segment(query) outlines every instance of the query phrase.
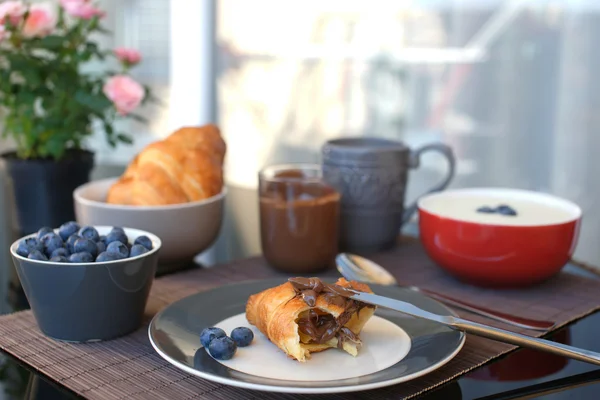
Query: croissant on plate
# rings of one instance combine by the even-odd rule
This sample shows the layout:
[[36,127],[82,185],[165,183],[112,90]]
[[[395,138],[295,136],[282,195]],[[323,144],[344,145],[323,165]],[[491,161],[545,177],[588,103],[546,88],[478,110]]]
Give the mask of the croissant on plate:
[[226,145],[217,126],[211,124],[199,127],[185,127],[178,130],[165,139],[148,145],[135,157],[119,180],[113,184],[109,190],[106,201],[113,204],[144,206],[178,204],[205,199],[221,193],[223,185],[223,163],[226,152]]
[[364,326],[374,313],[376,307],[340,296],[339,291],[349,288],[359,291],[372,293],[371,289],[365,284],[340,278],[334,285],[325,284],[316,278],[292,278],[286,283],[250,296],[246,305],[246,317],[249,323],[255,326],[273,343],[290,357],[304,363],[309,358],[311,353],[323,351],[332,348],[339,348],[356,357],[362,344],[359,335]]

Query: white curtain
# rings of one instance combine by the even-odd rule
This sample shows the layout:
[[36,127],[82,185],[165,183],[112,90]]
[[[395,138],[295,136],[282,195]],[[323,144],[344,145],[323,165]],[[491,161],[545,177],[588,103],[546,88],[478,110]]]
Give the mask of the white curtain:
[[[597,73],[600,59],[597,46],[600,35],[600,3],[594,0],[566,1],[349,1],[307,1],[282,4],[275,0],[225,0],[219,2],[217,24],[219,121],[229,139],[228,177],[231,184],[249,188],[256,186],[256,172],[262,165],[284,161],[319,161],[318,150],[327,138],[346,135],[376,135],[404,140],[412,146],[438,139],[452,145],[459,159],[458,174],[452,186],[506,186],[550,192],[577,202],[584,210],[584,221],[576,258],[596,264],[600,264],[600,213],[595,212],[600,195],[600,132],[600,80]],[[441,177],[445,164],[433,154],[410,178],[409,198],[413,198]]]

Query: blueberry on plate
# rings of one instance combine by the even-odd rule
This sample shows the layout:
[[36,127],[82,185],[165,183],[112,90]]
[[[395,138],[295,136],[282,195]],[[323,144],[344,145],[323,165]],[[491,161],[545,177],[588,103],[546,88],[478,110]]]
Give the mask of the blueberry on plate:
[[212,341],[217,338],[225,337],[226,335],[225,330],[224,332],[221,328],[213,327],[208,327],[210,328],[206,328],[201,332],[200,337],[200,341],[202,345],[203,346],[207,348],[211,342]]
[[19,242],[16,252],[19,255],[23,257],[27,257],[32,251],[37,250],[43,253],[44,249],[44,245],[35,238],[28,238]]
[[70,221],[63,224],[59,227],[58,232],[64,242],[65,241],[72,235],[78,232],[80,228],[79,224],[74,221]]
[[477,209],[477,212],[482,213],[495,213],[496,211],[495,209],[488,206],[484,206]]
[[67,257],[60,255],[58,256],[54,256],[50,258],[51,263],[52,262],[63,263],[68,263],[69,261]]
[[96,257],[98,250],[97,244],[91,240],[84,238],[80,238],[75,241],[73,246],[74,250],[73,253],[80,253],[85,252],[90,254],[94,258]]
[[43,236],[47,234],[48,233],[52,233],[54,232],[51,228],[47,227],[43,227],[39,229],[36,236],[38,240],[41,240]]
[[238,327],[233,329],[231,333],[231,337],[238,347],[245,347],[249,345],[252,341],[254,337],[253,331],[246,327]]
[[112,229],[106,237],[106,243],[107,245],[113,242],[120,242],[124,244],[128,244],[128,238],[124,232],[118,230]]
[[106,247],[106,252],[113,253],[117,254],[121,256],[121,258],[127,258],[129,255],[129,250],[127,246],[121,242],[117,241],[108,244],[107,249]]
[[227,360],[232,358],[237,350],[237,346],[235,342],[228,336],[216,338],[209,343],[208,350],[209,354],[214,358],[220,360]]
[[66,242],[66,246],[67,250],[71,253],[74,253],[74,245],[75,241],[82,238],[82,237],[77,234],[73,234],[68,238]]
[[111,230],[114,231],[119,231],[123,233],[125,233],[124,228],[116,226],[113,226]]
[[113,261],[123,259],[123,257],[118,254],[114,253],[110,253],[105,251],[99,254],[96,259],[96,262],[102,262]]
[[140,244],[134,244],[131,248],[129,253],[130,257],[135,257],[143,254],[148,252],[149,251],[147,248]]
[[84,238],[88,239],[95,242],[99,240],[99,234],[97,230],[94,227],[90,226],[83,226],[79,231],[79,235]]
[[51,255],[56,249],[63,248],[64,243],[61,237],[57,233],[51,232],[46,234],[41,238],[41,242],[44,246],[46,255]]
[[50,255],[51,258],[62,256],[66,258],[68,258],[68,257],[70,254],[66,248],[61,247],[54,250]]
[[153,249],[153,245],[151,239],[144,235],[141,236],[137,237],[134,242],[134,245],[137,244],[144,246],[147,250],[151,250]]
[[103,242],[101,241],[99,241],[95,243],[97,247],[97,254],[99,254],[106,251],[107,245]]
[[37,250],[34,250],[30,252],[30,253],[27,257],[27,258],[35,260],[44,261],[48,261],[48,259],[41,251]]
[[107,240],[107,239],[106,235],[101,235],[100,234],[98,243],[103,242],[105,246],[108,245]]
[[90,253],[86,252],[77,252],[75,253],[70,255],[68,259],[69,263],[86,263],[93,262],[94,258]]
[[497,212],[500,214],[508,216],[516,216],[517,214],[517,212],[511,207],[507,205],[499,205],[497,208]]

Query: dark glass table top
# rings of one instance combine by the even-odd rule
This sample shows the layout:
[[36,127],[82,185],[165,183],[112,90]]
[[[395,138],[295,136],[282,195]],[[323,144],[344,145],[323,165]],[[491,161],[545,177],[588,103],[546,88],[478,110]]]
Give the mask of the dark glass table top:
[[[463,376],[421,396],[420,399],[510,399],[539,398],[556,400],[561,399],[596,399],[600,390],[600,368],[592,365],[526,349],[520,349],[487,364]],[[58,383],[53,381],[4,352],[0,351],[0,400],[25,399],[77,399],[77,395]],[[548,339],[594,351],[600,352],[600,341],[596,339],[600,332],[600,313],[595,313],[549,335]],[[13,278],[11,283],[5,287],[0,287],[0,301],[8,303],[6,308],[14,311],[28,308],[27,301]],[[596,279],[600,277],[574,265],[567,265],[569,271]],[[191,265],[187,268],[201,268],[196,265]]]

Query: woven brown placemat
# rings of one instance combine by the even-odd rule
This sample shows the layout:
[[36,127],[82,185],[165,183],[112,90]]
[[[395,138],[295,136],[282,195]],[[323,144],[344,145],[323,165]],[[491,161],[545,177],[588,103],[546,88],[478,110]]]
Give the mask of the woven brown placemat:
[[[30,310],[0,317],[0,348],[78,394],[89,399],[156,399],[172,400],[195,399],[298,399],[302,398],[325,399],[367,399],[410,398],[436,387],[514,349],[513,346],[469,335],[461,352],[445,366],[418,379],[386,388],[353,393],[305,396],[251,391],[221,385],[192,376],[175,368],[162,359],[152,348],[147,337],[147,324],[131,335],[113,341],[85,344],[72,344],[57,342],[42,335]],[[438,268],[427,258],[418,242],[408,242],[394,250],[371,257],[388,269],[403,283],[417,285],[491,307],[497,310],[534,318],[556,320],[557,328],[600,309],[600,281],[563,272],[556,277],[536,287],[519,290],[495,290],[476,288],[461,283],[450,277]],[[256,257],[213,268],[190,271],[158,279],[154,283],[146,311],[147,321],[166,305],[191,294],[217,286],[250,279],[284,276],[269,269],[262,258]],[[464,312],[458,313],[471,319],[505,328],[502,324]],[[539,335],[539,332],[521,331],[531,335]]]

